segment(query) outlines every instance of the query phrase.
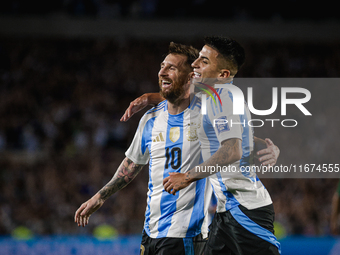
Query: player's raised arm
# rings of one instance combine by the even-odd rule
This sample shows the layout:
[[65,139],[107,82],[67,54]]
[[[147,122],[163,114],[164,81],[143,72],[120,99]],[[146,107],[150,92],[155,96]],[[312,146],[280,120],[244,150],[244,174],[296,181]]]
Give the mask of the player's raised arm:
[[137,175],[140,172],[144,165],[139,165],[134,163],[133,161],[126,157],[121,163],[112,179],[99,191],[90,199],[81,205],[76,212],[74,219],[78,226],[85,226],[88,224],[89,218],[94,212],[98,210],[109,197],[116,192],[120,190],[129,184]]
[[164,189],[171,194],[175,195],[177,191],[182,189],[188,186],[192,182],[205,178],[211,175],[217,173],[210,171],[197,171],[197,169],[201,169],[206,168],[210,166],[214,166],[218,165],[223,167],[224,166],[228,166],[233,163],[241,159],[242,155],[241,140],[236,138],[234,138],[223,141],[219,149],[206,161],[185,173],[169,173],[170,176],[163,180]]
[[121,118],[120,121],[125,122],[130,119],[133,115],[143,109],[148,105],[155,106],[159,103],[165,99],[158,93],[146,93],[132,101],[129,106],[126,110],[124,114]]

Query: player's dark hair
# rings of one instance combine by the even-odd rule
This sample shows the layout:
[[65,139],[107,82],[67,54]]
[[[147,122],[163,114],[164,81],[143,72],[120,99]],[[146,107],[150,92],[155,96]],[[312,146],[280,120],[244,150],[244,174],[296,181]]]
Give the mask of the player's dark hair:
[[185,45],[177,43],[171,42],[169,46],[169,49],[168,54],[179,54],[187,56],[187,63],[190,67],[191,69],[191,64],[197,59],[199,55],[199,51],[195,48],[192,46]]
[[[245,52],[242,46],[236,41],[230,38],[218,36],[211,36],[209,37],[205,37],[204,40],[205,45],[209,46],[218,51],[227,62],[230,66],[229,66],[232,76],[233,74],[234,76],[244,63],[245,61]],[[231,70],[234,69],[236,70]]]

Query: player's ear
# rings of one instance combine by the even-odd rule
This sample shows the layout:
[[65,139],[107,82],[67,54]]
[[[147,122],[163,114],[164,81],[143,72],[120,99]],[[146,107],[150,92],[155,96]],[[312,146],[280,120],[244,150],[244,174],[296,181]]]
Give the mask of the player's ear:
[[230,70],[226,69],[223,69],[220,71],[219,78],[229,78],[230,76]]

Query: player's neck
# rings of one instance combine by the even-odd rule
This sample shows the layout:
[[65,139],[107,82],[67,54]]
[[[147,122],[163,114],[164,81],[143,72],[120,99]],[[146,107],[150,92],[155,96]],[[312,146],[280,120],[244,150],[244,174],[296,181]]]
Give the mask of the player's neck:
[[186,98],[179,99],[172,103],[168,101],[168,110],[169,114],[174,115],[178,114],[182,112],[186,109],[187,109],[190,103],[190,98],[188,97]]

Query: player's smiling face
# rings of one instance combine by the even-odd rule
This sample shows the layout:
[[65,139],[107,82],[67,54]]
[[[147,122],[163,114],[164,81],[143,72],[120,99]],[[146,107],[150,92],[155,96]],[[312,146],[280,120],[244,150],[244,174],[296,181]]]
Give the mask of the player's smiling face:
[[186,64],[187,58],[186,56],[178,54],[168,54],[164,60],[161,64],[160,72],[158,73],[160,90],[162,96],[170,102],[174,102],[186,93],[187,86],[185,86],[188,82],[188,78],[190,71],[191,73],[191,68]]
[[193,78],[198,79],[202,79],[202,81],[207,78],[220,78],[221,76],[221,69],[219,66],[219,61],[218,57],[219,53],[214,49],[206,45],[202,48],[202,49],[199,54],[199,56],[192,64],[193,69],[194,67],[194,74]]

